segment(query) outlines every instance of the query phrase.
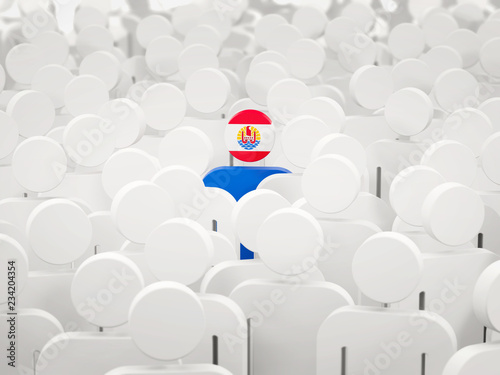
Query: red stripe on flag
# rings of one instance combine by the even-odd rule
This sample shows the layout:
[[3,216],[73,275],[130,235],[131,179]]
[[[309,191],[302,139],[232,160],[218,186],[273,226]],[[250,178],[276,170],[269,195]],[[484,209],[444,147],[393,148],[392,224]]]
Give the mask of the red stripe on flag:
[[258,161],[266,157],[270,152],[271,151],[230,151],[230,152],[233,156],[239,160],[247,162],[253,162]]
[[250,109],[248,110],[244,110],[240,112],[233,116],[229,122],[229,124],[242,124],[240,125],[257,124],[255,125],[261,124],[268,125],[272,124],[272,120],[265,114],[259,111]]

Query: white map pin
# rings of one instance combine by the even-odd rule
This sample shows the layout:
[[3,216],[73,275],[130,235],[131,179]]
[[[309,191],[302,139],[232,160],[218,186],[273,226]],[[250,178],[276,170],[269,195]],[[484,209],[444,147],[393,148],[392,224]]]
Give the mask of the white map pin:
[[30,244],[33,250],[40,259],[50,264],[60,265],[72,263],[85,254],[92,240],[92,226],[89,219],[83,209],[75,203],[67,199],[50,199],[37,206],[31,213],[27,222],[26,229]]
[[423,270],[423,260],[419,249],[415,243],[407,237],[401,234],[393,232],[381,232],[370,237],[359,247],[354,256],[352,266],[354,280],[362,293],[375,301],[388,304],[398,302],[409,296],[417,286],[420,281]]
[[109,252],[90,257],[81,264],[74,275],[71,285],[71,299],[77,312],[85,318],[90,323],[99,327],[116,327],[127,323],[129,309],[135,296],[144,288],[144,279],[138,266],[130,259],[120,254]]

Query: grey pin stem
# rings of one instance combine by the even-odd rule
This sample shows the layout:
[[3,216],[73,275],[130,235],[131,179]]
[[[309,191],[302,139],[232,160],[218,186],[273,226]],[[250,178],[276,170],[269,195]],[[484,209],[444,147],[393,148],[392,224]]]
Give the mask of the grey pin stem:
[[479,233],[478,236],[478,240],[477,247],[479,248],[483,248],[483,245],[484,237],[483,233]]
[[218,356],[219,358],[218,349],[219,349],[218,344],[218,336],[214,335],[212,337],[212,364],[214,365],[218,365],[219,363],[219,361]]
[[218,225],[217,220],[213,219],[215,220],[212,220],[212,230],[213,232],[217,232],[218,230]]
[[422,353],[421,358],[421,375],[425,375],[426,373],[426,354],[424,353]]
[[232,167],[234,166],[234,156],[231,154],[229,154],[229,166]]
[[[97,255],[98,254],[100,249],[100,245],[95,245],[94,248],[94,255]],[[103,332],[103,327],[98,326],[100,327],[98,327],[99,332]]]
[[347,349],[346,347],[342,347],[341,350],[341,375],[346,375],[347,373]]
[[376,196],[379,198],[381,198],[381,184],[382,170],[380,166],[376,168]]
[[253,375],[253,349],[252,345],[253,345],[251,330],[251,318],[248,318],[247,321],[247,371],[247,375]]
[[419,310],[423,311],[424,309],[425,311],[425,291],[423,291],[419,293]]
[[[36,375],[37,371],[36,367],[39,356],[41,354],[40,350],[36,350],[34,351],[33,352],[32,360],[33,364],[33,375]],[[38,354],[38,359],[37,357]]]

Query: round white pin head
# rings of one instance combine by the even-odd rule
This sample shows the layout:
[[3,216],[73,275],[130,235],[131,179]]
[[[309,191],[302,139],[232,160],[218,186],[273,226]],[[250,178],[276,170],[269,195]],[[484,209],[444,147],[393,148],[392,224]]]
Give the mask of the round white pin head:
[[409,296],[417,286],[420,281],[423,270],[422,254],[416,244],[407,237],[399,233],[391,232],[381,232],[370,237],[359,247],[354,256],[352,265],[353,277],[358,287],[363,294],[376,301],[387,304],[399,302]]
[[475,314],[481,324],[495,331],[500,331],[500,266],[500,262],[497,261],[486,268],[479,277],[475,285],[473,293],[473,306]]
[[429,235],[433,237],[437,240],[449,246],[458,246],[466,243],[472,240],[479,232],[483,224],[485,213],[484,203],[481,198],[475,191],[470,188],[460,184],[452,182],[448,182],[438,186],[431,191],[427,196],[422,207],[422,216],[424,227]]
[[175,206],[173,201],[166,191],[151,182],[137,181],[128,184],[118,191],[113,200],[111,208],[111,212],[113,220],[119,231],[129,240],[135,243],[144,244],[154,229],[164,222],[174,217],[175,211]]
[[315,218],[310,214],[302,210],[294,208],[285,208],[274,212],[263,222],[258,231],[257,236],[257,250],[262,261],[273,271],[283,275],[297,275],[307,271],[316,265],[318,254],[325,250],[323,234],[321,227]]
[[125,324],[128,319],[128,312],[134,298],[144,287],[144,279],[140,270],[136,264],[125,256],[111,252],[91,256],[81,264],[74,275],[71,287],[71,298],[76,311],[92,324],[101,327],[115,327]]
[[[129,313],[129,322],[130,334],[137,347],[144,353],[150,357],[159,360],[175,360],[184,357],[194,350],[202,339],[206,324],[205,312],[198,296],[183,284],[167,281],[152,284],[142,290],[133,300]],[[157,334],[162,331],[169,334]]]
[[264,220],[271,214],[280,209],[290,207],[290,203],[286,199],[276,192],[265,189],[257,189],[246,194],[237,202],[232,214],[232,218],[233,226],[237,234],[239,241],[248,249],[254,252],[257,252],[257,231]]
[[92,226],[89,218],[82,208],[72,201],[67,199],[51,199],[40,204],[33,210],[28,219],[26,228],[29,241],[32,248],[36,255],[44,261],[50,264],[60,265],[72,263],[82,257],[88,249],[92,239]]
[[[4,266],[0,268],[0,284],[1,288],[0,297],[0,304],[7,303],[9,295],[9,280],[11,288],[15,283],[16,294],[20,294],[24,288],[26,282],[28,278],[28,258],[24,249],[19,242],[3,233],[0,236],[0,260]],[[8,272],[15,272],[15,279],[12,273]]]
[[145,251],[146,261],[150,269],[157,279],[167,281],[175,281],[186,285],[190,285],[201,279],[212,264],[214,253],[213,243],[208,231],[198,223],[189,219],[181,218],[176,218],[163,223],[153,230],[147,239],[145,246]]
[[435,143],[428,148],[424,153],[421,160],[421,164],[429,167],[435,170],[445,178],[449,182],[455,182],[469,186],[473,185],[477,172],[477,160],[472,150],[468,147],[457,141],[443,140]]
[[308,165],[302,177],[302,190],[305,198],[309,204],[319,211],[327,213],[334,213],[342,211],[350,206],[354,201],[358,195],[361,187],[361,179],[360,174],[356,166],[349,160],[343,156],[331,154],[319,157]]
[[398,216],[400,218],[408,224],[415,226],[423,226],[422,222],[421,209],[426,197],[433,189],[446,181],[438,172],[431,168],[426,166],[413,166],[401,171],[394,179],[391,185],[389,193],[390,204]]
[[67,168],[67,157],[65,152],[61,145],[48,137],[37,136],[28,138],[19,145],[14,152],[12,159],[12,170],[16,179],[20,185],[30,191],[41,193],[49,191],[58,186],[63,180],[66,174]]

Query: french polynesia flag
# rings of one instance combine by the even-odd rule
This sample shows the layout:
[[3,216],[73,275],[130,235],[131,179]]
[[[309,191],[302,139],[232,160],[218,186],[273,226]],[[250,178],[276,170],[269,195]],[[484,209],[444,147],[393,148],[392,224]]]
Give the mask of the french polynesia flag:
[[274,131],[271,119],[265,114],[256,110],[250,109],[241,111],[232,117],[227,126],[225,132],[225,143],[230,153],[239,160],[246,162],[253,162],[261,160],[267,156],[271,151],[274,145]]

